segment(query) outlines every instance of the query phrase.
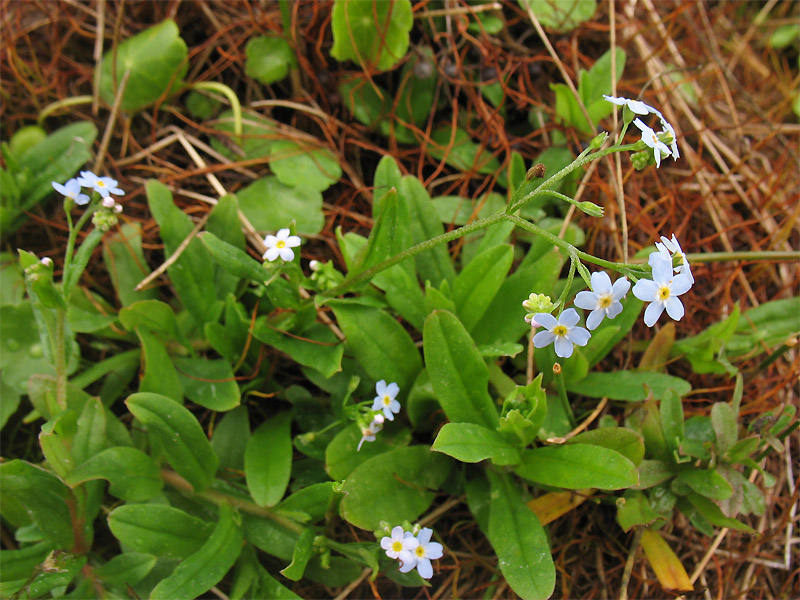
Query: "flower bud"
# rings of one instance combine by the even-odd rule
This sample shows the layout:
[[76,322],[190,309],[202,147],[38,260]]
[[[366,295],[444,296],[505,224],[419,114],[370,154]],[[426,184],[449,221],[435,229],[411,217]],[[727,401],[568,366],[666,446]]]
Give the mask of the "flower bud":
[[531,313],[550,312],[556,308],[556,305],[552,303],[552,301],[550,297],[544,294],[538,294],[532,293],[522,304],[525,309]]
[[526,180],[529,180],[537,178],[543,178],[546,173],[546,166],[542,163],[537,163],[528,170],[526,174]]
[[586,201],[582,201],[577,204],[578,208],[588,215],[596,217],[602,217],[604,213],[603,207],[601,207],[591,202]]
[[644,151],[646,152],[637,152],[631,155],[631,160],[633,165],[636,170],[641,170],[647,167],[649,163],[649,160],[652,155],[652,153]]
[[608,137],[608,132],[602,132],[593,138],[591,142],[589,147],[592,149],[598,149],[602,147]]

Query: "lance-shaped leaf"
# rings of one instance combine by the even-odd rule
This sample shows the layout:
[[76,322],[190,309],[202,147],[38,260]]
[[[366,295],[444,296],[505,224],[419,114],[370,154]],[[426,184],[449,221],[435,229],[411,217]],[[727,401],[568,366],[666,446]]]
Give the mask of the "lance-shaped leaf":
[[524,600],[547,599],[553,592],[555,584],[555,569],[546,535],[537,517],[524,503],[508,476],[495,473],[488,469],[492,500],[489,506],[488,536],[498,558],[498,565],[510,587]]
[[677,556],[656,530],[648,528],[643,531],[641,541],[645,554],[661,585],[665,589],[684,592],[693,590],[693,586],[684,567]]
[[453,297],[459,317],[467,330],[471,331],[480,320],[500,288],[511,265],[513,257],[513,249],[511,245],[504,244],[489,248],[478,255],[463,269],[456,279],[453,286]]
[[629,401],[644,401],[648,396],[648,389],[652,392],[655,399],[661,399],[671,391],[675,392],[679,397],[685,395],[691,391],[691,385],[683,379],[662,373],[625,371],[616,371],[612,373],[593,372],[578,381],[567,382],[568,391],[595,398],[607,397],[612,400]]
[[157,504],[125,504],[114,509],[108,516],[108,525],[115,537],[132,550],[157,556],[183,559],[196,552],[197,548],[206,542],[211,532],[212,525],[201,519],[192,516],[179,509],[167,505]]
[[158,437],[165,455],[173,469],[191,483],[195,491],[202,491],[212,480],[217,468],[218,460],[202,428],[191,412],[173,400],[159,394],[143,392],[131,395],[126,401],[129,410],[139,421],[147,427],[149,433]]
[[464,422],[477,424],[494,430],[498,423],[497,410],[487,389],[488,383],[488,370],[472,339],[457,317],[448,311],[436,310],[431,313],[425,322],[423,333],[423,346],[427,371],[438,401],[451,422]]
[[522,463],[515,472],[522,477],[541,484],[568,489],[597,488],[604,489],[622,489],[638,484],[638,476],[635,465],[619,452],[606,448],[585,444],[571,444],[567,445],[550,446],[526,450],[522,456]]
[[257,282],[262,282],[266,281],[268,273],[261,263],[252,258],[244,251],[229,243],[222,240],[212,233],[207,231],[198,235],[198,237],[215,260],[229,273],[237,277],[245,278]]
[[261,506],[273,506],[281,500],[287,488],[291,474],[292,454],[293,450],[290,430],[292,413],[286,412],[270,419],[259,426],[250,438],[246,447],[244,461],[248,489],[256,503]]
[[131,502],[141,502],[157,496],[161,492],[163,485],[158,466],[151,458],[139,450],[131,447],[118,446],[104,450],[91,457],[68,474],[64,481],[72,487],[89,480],[104,479],[110,482],[109,492],[116,497]]
[[150,594],[151,600],[182,598],[194,598],[202,595],[222,580],[225,575],[235,562],[241,552],[243,536],[238,520],[229,505],[222,503],[219,510],[219,520],[212,534],[199,550],[178,565],[173,573],[159,583]]
[[390,257],[395,249],[397,243],[396,239],[400,232],[398,228],[398,197],[396,189],[390,189],[375,202],[375,215],[373,227],[365,246],[360,249],[355,259],[352,271],[356,272],[364,270]]

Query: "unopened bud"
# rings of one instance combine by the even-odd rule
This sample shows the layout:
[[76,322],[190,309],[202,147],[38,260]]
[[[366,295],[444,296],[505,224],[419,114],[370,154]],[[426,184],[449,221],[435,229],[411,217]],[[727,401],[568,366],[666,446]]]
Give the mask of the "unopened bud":
[[537,163],[528,170],[526,174],[526,180],[529,180],[537,178],[543,178],[546,173],[546,166],[542,163]]
[[608,132],[603,132],[599,134],[591,141],[590,146],[591,149],[599,149],[605,142],[608,137]]
[[102,206],[110,209],[115,207],[115,200],[111,197],[107,197],[102,200]]
[[583,201],[578,203],[578,208],[585,213],[591,216],[598,217],[602,217],[604,213],[604,209],[601,207],[591,202]]
[[538,294],[532,293],[522,304],[526,311],[533,313],[538,313],[542,312],[547,313],[551,312],[556,306],[548,296],[544,294]]
[[52,268],[53,263],[52,259],[48,257],[43,257],[40,262],[46,267],[50,268],[51,266]]
[[633,165],[636,170],[641,170],[647,167],[649,162],[649,158],[652,156],[652,152],[637,152],[631,155],[631,160]]

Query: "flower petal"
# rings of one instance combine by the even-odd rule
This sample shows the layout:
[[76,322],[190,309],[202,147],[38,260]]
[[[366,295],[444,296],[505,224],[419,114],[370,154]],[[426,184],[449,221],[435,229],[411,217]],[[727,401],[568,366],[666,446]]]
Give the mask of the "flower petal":
[[568,340],[566,336],[558,336],[555,341],[555,352],[557,356],[564,358],[568,358],[572,355],[573,351],[573,344]]
[[429,579],[433,576],[433,571],[431,561],[427,558],[420,558],[417,564],[417,568],[420,575],[422,577],[425,579]]
[[282,259],[287,262],[291,262],[294,258],[294,253],[292,249],[287,247],[280,248],[280,255]]
[[281,228],[277,233],[277,237],[278,239],[286,241],[286,240],[290,233],[290,230],[287,228]]
[[443,555],[443,547],[441,543],[435,542],[430,542],[426,547],[426,556],[431,559],[440,559]]
[[264,242],[265,246],[270,247],[272,247],[276,245],[278,241],[278,238],[274,235],[270,234],[265,237]]
[[684,294],[691,288],[693,283],[691,278],[683,272],[673,278],[670,288],[672,296],[678,296]]
[[563,311],[558,320],[559,324],[568,327],[572,327],[576,325],[579,321],[580,317],[576,310],[572,308],[570,308]]
[[596,293],[587,291],[581,291],[576,296],[573,302],[576,307],[586,310],[595,310],[598,305],[598,296]]
[[418,533],[417,538],[420,545],[425,546],[429,543],[433,532],[431,528],[424,528]]
[[589,330],[594,330],[598,326],[599,326],[603,319],[606,315],[606,310],[602,309],[594,309],[590,314],[586,321],[586,324]]
[[659,285],[653,281],[649,280],[644,279],[637,281],[633,288],[633,295],[640,300],[650,302],[654,300],[659,289]]
[[[613,319],[622,312],[623,308],[622,304],[618,301],[614,301],[606,310],[606,315],[609,319]],[[588,325],[588,319],[587,322]]]
[[600,294],[610,293],[612,288],[610,277],[605,271],[598,271],[591,274],[591,287],[593,292]]
[[660,302],[651,302],[648,306],[645,311],[644,320],[645,325],[649,327],[653,326],[659,318],[664,310],[664,303]]
[[269,261],[273,261],[277,259],[280,251],[277,247],[273,246],[268,249],[264,254],[263,258]]
[[672,279],[673,271],[671,260],[662,257],[655,259],[652,264],[653,281],[661,285],[665,285]]
[[684,315],[684,307],[680,299],[675,296],[671,296],[666,302],[665,301],[667,314],[673,319],[677,321],[681,320]]
[[627,294],[630,289],[631,285],[630,281],[624,276],[615,281],[612,287],[612,298],[615,300],[620,300]]
[[387,385],[384,393],[392,398],[395,398],[399,392],[399,386],[396,382],[392,382]]
[[534,316],[534,320],[541,326],[545,327],[546,329],[551,330],[558,325],[558,320],[552,315],[548,313],[536,313]]
[[545,347],[550,344],[555,340],[556,336],[552,332],[548,331],[540,331],[534,336],[533,341],[535,348],[541,348]]
[[286,245],[289,247],[296,247],[301,245],[301,238],[293,235],[294,236],[289,236],[286,240]]
[[376,394],[379,396],[383,396],[386,392],[387,385],[385,380],[381,380],[376,383]]
[[573,327],[565,337],[574,344],[581,346],[585,346],[588,342],[591,336],[588,330],[582,327]]

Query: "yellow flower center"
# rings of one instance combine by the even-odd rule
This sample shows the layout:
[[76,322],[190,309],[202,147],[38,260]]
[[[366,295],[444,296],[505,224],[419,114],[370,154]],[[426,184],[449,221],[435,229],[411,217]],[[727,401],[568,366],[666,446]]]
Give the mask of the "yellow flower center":
[[561,325],[557,325],[552,331],[553,334],[557,336],[565,336],[567,333],[567,329],[565,326]]
[[402,541],[394,541],[392,545],[392,549],[394,552],[398,552],[398,553],[403,550],[403,545]]
[[104,182],[100,180],[98,180],[95,185],[102,188],[106,187]]
[[392,398],[388,395],[384,395],[382,400],[384,405],[388,406],[391,404]]
[[612,302],[612,297],[609,295],[604,295],[606,296],[601,296],[598,300],[598,307],[601,308],[606,308],[610,306]]
[[416,556],[420,558],[424,558],[425,556],[425,548],[421,545],[416,547],[415,552]]
[[670,298],[671,294],[670,288],[667,286],[663,286],[659,288],[657,294],[657,298],[662,301],[665,301]]
[[278,240],[276,243],[276,247],[280,249],[285,247],[286,246],[286,242],[283,240]]

